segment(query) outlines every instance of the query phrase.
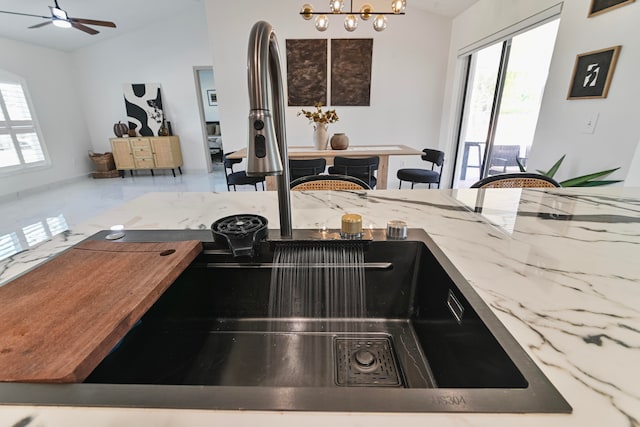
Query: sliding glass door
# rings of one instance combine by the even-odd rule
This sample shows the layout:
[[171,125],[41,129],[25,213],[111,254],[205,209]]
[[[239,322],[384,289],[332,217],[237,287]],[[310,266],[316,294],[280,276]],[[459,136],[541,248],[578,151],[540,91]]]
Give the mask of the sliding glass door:
[[460,135],[456,157],[456,166],[453,183],[453,188],[467,188],[479,179],[490,175],[520,171],[520,165],[526,167],[527,159],[532,145],[540,107],[557,32],[559,21],[554,20],[496,44],[490,45],[471,54],[466,58],[468,68],[465,100],[460,121]]

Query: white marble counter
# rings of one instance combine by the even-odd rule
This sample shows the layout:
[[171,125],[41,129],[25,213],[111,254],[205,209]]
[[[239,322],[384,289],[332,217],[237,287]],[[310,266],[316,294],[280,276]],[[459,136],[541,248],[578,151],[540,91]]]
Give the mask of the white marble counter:
[[[361,213],[365,226],[384,227],[389,219],[399,219],[428,232],[572,406],[572,415],[446,414],[280,413],[262,412],[0,406],[0,426],[32,426],[36,427],[113,426],[278,425],[305,426],[349,425],[460,426],[640,426],[640,188],[597,188],[589,189],[527,190],[436,190],[372,191],[365,196],[349,193],[292,193],[293,228],[339,227],[341,214],[348,212]],[[238,213],[256,213],[266,216],[274,229],[279,224],[275,192],[243,193],[151,193],[82,224],[44,244],[0,262],[0,284],[98,231],[121,223],[128,229],[183,229],[206,228],[217,218]],[[538,214],[570,214],[571,220],[545,219]]]

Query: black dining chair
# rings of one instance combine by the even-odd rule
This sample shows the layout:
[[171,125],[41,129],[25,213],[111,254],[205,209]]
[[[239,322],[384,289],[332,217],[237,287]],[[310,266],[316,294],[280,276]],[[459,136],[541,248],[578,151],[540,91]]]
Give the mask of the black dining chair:
[[234,153],[230,152],[223,155],[223,162],[228,190],[229,192],[232,185],[235,191],[237,191],[236,186],[239,185],[253,185],[256,191],[258,190],[257,185],[260,182],[264,191],[264,185],[265,177],[261,176],[255,177],[251,176],[247,176],[246,171],[234,171],[233,168],[234,165],[242,162],[242,159],[228,159],[226,155]]
[[369,185],[373,189],[377,185],[377,180],[375,176],[375,172],[379,166],[379,156],[360,158],[351,158],[336,156],[334,159],[334,165],[328,168],[329,174],[345,175],[352,176],[360,179]]
[[290,173],[290,181],[306,176],[314,175],[318,175],[324,172],[326,167],[326,159],[322,158],[318,158],[316,159],[289,159]]
[[489,169],[487,173],[489,175],[503,174],[509,172],[507,168],[512,167],[516,172],[519,168],[518,165],[518,161],[520,157],[520,145],[494,145],[491,150],[491,155]]
[[[399,186],[400,190],[403,181],[411,182],[411,189],[413,189],[416,183],[421,183],[428,184],[430,189],[432,184],[437,184],[439,189],[442,170],[444,162],[444,152],[438,150],[428,149],[423,149],[422,161],[423,160],[431,163],[431,169],[406,168],[397,170],[397,177],[400,181]],[[437,165],[440,170],[434,170]]]

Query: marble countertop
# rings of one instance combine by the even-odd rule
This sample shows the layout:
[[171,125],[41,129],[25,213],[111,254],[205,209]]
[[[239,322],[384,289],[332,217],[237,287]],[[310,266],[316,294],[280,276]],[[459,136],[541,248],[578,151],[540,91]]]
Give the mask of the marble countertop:
[[[0,426],[39,426],[53,427],[133,425],[139,426],[250,425],[361,425],[380,426],[401,423],[406,426],[428,425],[449,426],[640,426],[640,188],[583,188],[579,189],[405,190],[370,191],[365,193],[335,192],[292,192],[293,228],[339,228],[342,213],[360,213],[366,227],[384,228],[388,220],[405,220],[409,226],[425,229],[572,406],[572,415],[458,414],[399,414],[266,412],[0,406]],[[127,229],[207,229],[214,220],[231,214],[257,213],[267,217],[271,228],[279,225],[276,192],[236,193],[150,193],[78,226],[28,251],[0,261],[0,285],[98,231],[122,224]]]

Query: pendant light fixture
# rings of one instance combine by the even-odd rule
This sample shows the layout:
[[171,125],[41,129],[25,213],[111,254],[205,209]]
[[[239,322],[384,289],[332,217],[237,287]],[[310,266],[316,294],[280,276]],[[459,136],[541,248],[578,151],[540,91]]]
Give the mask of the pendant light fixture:
[[316,12],[311,4],[304,4],[299,14],[306,20],[311,20],[315,15],[315,26],[318,31],[326,31],[329,26],[329,15],[345,15],[344,27],[347,31],[352,32],[356,30],[358,26],[358,16],[362,21],[367,21],[375,16],[373,23],[373,28],[379,32],[387,28],[387,19],[385,15],[404,15],[406,10],[406,0],[391,0],[391,11],[385,12],[374,11],[373,7],[369,4],[363,4],[358,12],[353,10],[353,0],[350,0],[349,10],[345,10],[344,0],[331,0],[329,3],[329,10],[326,12]]

